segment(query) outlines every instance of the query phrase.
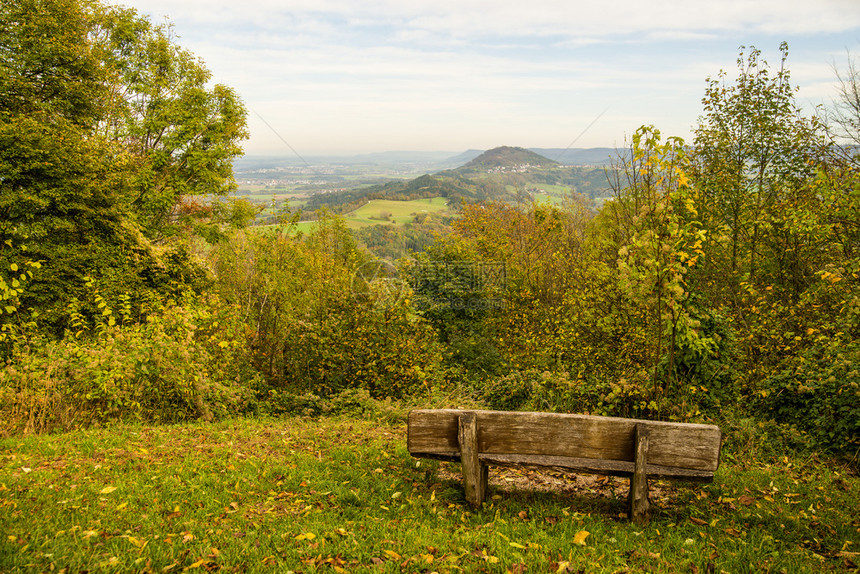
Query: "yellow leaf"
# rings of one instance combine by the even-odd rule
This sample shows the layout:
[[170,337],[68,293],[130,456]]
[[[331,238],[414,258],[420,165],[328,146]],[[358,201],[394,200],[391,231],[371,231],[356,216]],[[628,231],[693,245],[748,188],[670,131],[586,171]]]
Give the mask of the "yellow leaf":
[[398,560],[401,559],[401,555],[391,550],[385,550],[384,553],[394,560]]
[[207,562],[206,558],[200,558],[200,559],[188,566],[183,569],[183,571],[188,571],[186,570],[198,568]]
[[520,549],[526,549],[527,547],[521,544],[514,542],[509,542],[509,545],[512,547]]
[[148,544],[148,540],[140,540],[132,536],[129,536],[128,539],[129,542],[138,548],[143,548]]
[[583,530],[577,532],[574,537],[573,543],[577,545],[584,546],[586,545],[585,540],[590,534],[590,532]]
[[111,486],[107,486],[100,490],[100,494],[109,494],[117,490],[117,487]]

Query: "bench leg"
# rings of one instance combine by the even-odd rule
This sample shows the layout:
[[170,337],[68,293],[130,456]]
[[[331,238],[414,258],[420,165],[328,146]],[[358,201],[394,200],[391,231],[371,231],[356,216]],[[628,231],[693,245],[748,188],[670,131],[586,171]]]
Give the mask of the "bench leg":
[[468,503],[474,507],[480,507],[485,498],[487,489],[488,471],[488,466],[478,459],[478,430],[477,417],[475,413],[471,412],[460,415],[458,433],[460,448],[465,496]]
[[646,472],[647,454],[649,446],[649,432],[645,426],[637,424],[635,430],[634,473],[630,480],[630,488],[628,497],[629,507],[628,515],[631,520],[638,524],[647,523],[649,519],[648,480]]

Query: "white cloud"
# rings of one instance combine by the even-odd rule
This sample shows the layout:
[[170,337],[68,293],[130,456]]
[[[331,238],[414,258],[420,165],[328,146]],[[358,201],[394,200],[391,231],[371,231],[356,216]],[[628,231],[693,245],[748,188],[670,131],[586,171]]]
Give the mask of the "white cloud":
[[[732,78],[739,44],[759,44],[774,63],[778,58],[776,47],[781,39],[798,39],[804,48],[792,50],[789,60],[795,85],[802,85],[801,98],[827,99],[831,60],[844,58],[843,42],[860,39],[860,1],[854,0],[771,0],[649,1],[582,2],[490,0],[243,0],[125,0],[134,7],[156,17],[169,13],[183,44],[205,60],[216,80],[235,87],[251,109],[261,114],[301,152],[335,149],[458,149],[498,145],[564,146],[607,106],[609,110],[577,146],[618,144],[641,123],[654,123],[667,134],[687,135],[699,112],[705,77],[725,68]],[[246,148],[252,153],[283,145],[253,113],[249,118],[253,137]]]
[[180,3],[169,0],[128,0],[131,5],[147,13],[168,14],[178,20],[208,24],[223,22],[273,29],[303,25],[334,18],[352,25],[392,26],[412,33],[431,33],[464,37],[489,34],[523,36],[544,35],[609,37],[621,34],[637,34],[663,30],[695,33],[736,30],[759,31],[771,34],[790,33],[832,33],[856,28],[860,23],[860,3],[853,0],[756,0],[689,1],[653,0],[646,3],[636,0],[617,0],[613,2],[559,2],[555,0],[532,0],[527,3],[510,0],[398,0],[363,2],[348,0],[245,0],[241,2],[222,0],[185,0]]

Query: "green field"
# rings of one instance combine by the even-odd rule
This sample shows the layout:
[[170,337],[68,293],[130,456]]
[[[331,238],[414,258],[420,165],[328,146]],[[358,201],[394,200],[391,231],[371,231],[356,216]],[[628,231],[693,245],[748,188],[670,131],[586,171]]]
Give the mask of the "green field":
[[[356,229],[380,224],[401,225],[410,222],[420,213],[442,213],[448,211],[447,200],[442,197],[405,201],[389,200],[372,200],[360,208],[341,216],[349,229]],[[296,230],[306,233],[311,231],[315,223],[314,221],[300,221],[296,226]],[[258,227],[258,229],[270,229],[278,226],[267,225]]]
[[402,224],[412,221],[416,215],[424,212],[429,213],[438,213],[448,210],[447,201],[443,196],[433,198],[406,201],[386,200],[372,200],[358,209],[345,215],[347,226],[354,229],[383,223]]

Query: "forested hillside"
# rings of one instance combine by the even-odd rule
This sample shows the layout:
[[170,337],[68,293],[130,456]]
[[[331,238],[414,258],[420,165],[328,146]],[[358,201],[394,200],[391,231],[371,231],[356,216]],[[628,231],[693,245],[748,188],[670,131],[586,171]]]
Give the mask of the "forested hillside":
[[[241,153],[246,113],[238,93],[212,80],[202,63],[178,45],[168,26],[154,24],[130,10],[77,0],[19,1],[0,6],[0,355],[0,417],[3,433],[50,432],[115,421],[179,421],[264,413],[319,412],[347,402],[373,399],[471,401],[493,408],[559,411],[687,421],[715,421],[727,428],[753,428],[776,445],[828,453],[856,463],[860,439],[860,172],[860,159],[841,145],[846,137],[858,138],[857,75],[848,75],[843,101],[832,125],[802,114],[795,100],[784,46],[783,61],[771,67],[754,48],[741,52],[737,69],[708,79],[694,141],[684,142],[649,126],[639,128],[609,173],[612,198],[599,205],[576,193],[556,205],[530,202],[508,178],[474,177],[492,158],[477,158],[465,172],[455,170],[366,189],[311,197],[309,209],[337,204],[341,211],[368,199],[448,198],[463,205],[450,234],[427,246],[427,234],[413,237],[423,252],[392,267],[363,252],[336,213],[323,214],[309,233],[290,232],[299,217],[287,210],[275,215],[283,225],[263,231],[250,226],[258,210],[247,201],[219,197],[233,189],[232,159]],[[557,174],[554,163],[522,149],[520,161]]]

